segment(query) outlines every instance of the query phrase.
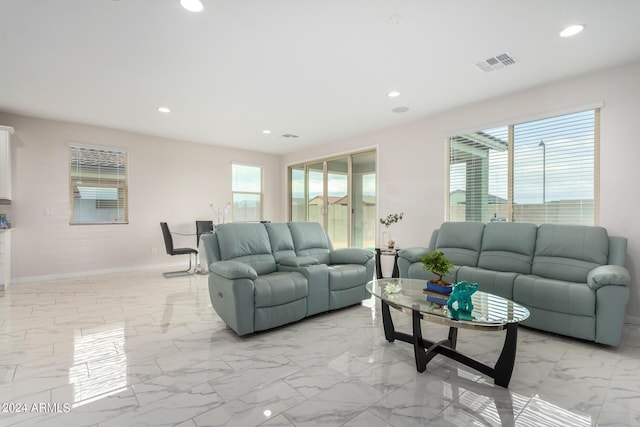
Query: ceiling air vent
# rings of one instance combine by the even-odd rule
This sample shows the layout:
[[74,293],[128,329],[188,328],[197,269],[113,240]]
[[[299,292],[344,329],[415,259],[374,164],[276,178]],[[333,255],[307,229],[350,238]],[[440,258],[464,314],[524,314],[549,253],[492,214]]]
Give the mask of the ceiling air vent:
[[287,138],[298,138],[298,135],[297,135],[286,133],[287,134],[283,134],[282,137]]
[[519,61],[508,52],[503,53],[476,63],[475,66],[482,71],[486,73],[501,69],[514,64]]

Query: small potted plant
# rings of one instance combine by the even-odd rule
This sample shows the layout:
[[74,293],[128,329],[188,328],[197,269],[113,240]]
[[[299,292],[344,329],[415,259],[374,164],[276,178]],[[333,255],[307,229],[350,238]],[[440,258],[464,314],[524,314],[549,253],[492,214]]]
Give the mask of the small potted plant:
[[390,237],[389,228],[391,225],[396,223],[403,219],[404,213],[400,212],[401,213],[394,213],[390,214],[383,218],[380,218],[380,223],[385,226],[385,230],[382,234],[381,244],[384,246],[386,245],[389,249],[393,249],[395,246],[396,240]]
[[427,290],[439,293],[446,294],[451,293],[452,287],[451,283],[442,278],[451,271],[455,267],[446,257],[442,251],[433,251],[426,256],[422,257],[422,262],[423,268],[437,276],[437,279],[427,281]]

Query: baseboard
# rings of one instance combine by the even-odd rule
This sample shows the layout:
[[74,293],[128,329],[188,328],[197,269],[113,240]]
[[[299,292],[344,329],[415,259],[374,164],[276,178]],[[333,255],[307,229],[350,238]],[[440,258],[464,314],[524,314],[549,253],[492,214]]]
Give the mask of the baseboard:
[[625,323],[630,324],[636,325],[640,325],[640,317],[638,317],[626,315],[625,318]]
[[108,269],[90,270],[78,272],[64,273],[48,275],[30,276],[12,279],[10,284],[11,286],[25,283],[29,283],[64,280],[74,278],[98,275],[127,272],[140,271],[148,271],[159,270],[159,274],[163,271],[169,271],[173,269],[180,268],[184,269],[186,267],[184,262],[182,263],[156,264],[137,266],[132,266]]

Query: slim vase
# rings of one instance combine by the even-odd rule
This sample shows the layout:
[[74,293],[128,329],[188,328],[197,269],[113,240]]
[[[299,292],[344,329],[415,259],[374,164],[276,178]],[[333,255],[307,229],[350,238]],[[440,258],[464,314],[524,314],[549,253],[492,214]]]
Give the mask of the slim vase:
[[382,232],[381,237],[380,244],[380,248],[388,248],[388,244],[390,237],[390,232],[388,228],[388,227]]
[[393,249],[395,245],[395,239],[392,238],[388,227],[382,232],[381,238],[380,245],[379,247],[385,249]]

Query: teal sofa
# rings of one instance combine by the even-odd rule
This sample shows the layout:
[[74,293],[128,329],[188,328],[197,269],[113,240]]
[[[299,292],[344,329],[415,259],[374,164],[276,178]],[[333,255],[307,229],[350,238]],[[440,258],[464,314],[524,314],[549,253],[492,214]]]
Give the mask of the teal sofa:
[[213,234],[202,237],[209,265],[209,293],[213,308],[229,327],[239,335],[243,335],[276,327],[297,321],[312,315],[360,303],[367,295],[365,284],[372,279],[374,262],[372,253],[363,249],[352,248],[334,249],[330,240],[319,223],[293,222],[289,223],[232,223],[221,225]]
[[608,235],[606,228],[572,225],[512,223],[447,222],[433,232],[428,248],[407,248],[399,252],[398,264],[401,277],[430,279],[430,273],[422,268],[421,257],[434,250],[441,250],[456,267],[446,278],[453,283],[460,281],[477,282],[480,290],[508,298],[528,308],[532,315],[522,324],[533,328],[613,346],[617,346],[621,338],[626,306],[629,296],[630,275],[625,266],[627,239]]

